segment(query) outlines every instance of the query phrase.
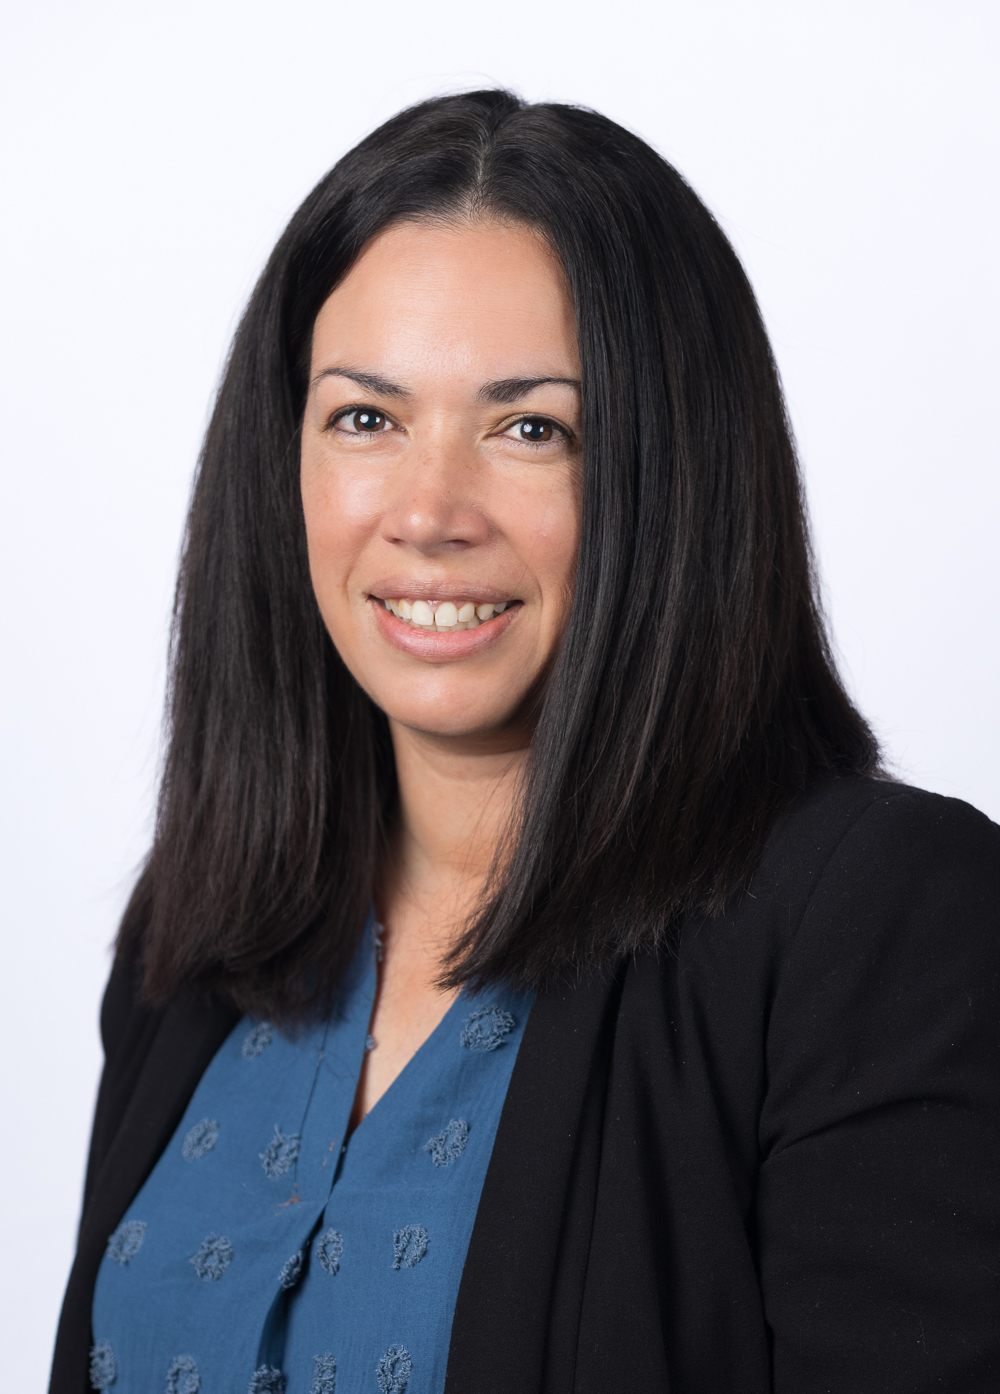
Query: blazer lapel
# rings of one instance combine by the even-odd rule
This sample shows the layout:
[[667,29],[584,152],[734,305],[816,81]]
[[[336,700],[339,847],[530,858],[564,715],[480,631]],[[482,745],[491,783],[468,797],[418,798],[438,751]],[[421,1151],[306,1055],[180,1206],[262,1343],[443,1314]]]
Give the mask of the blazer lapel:
[[83,1394],[89,1387],[90,1312],[98,1269],[108,1240],[172,1136],[203,1073],[240,1016],[234,1009],[217,1004],[179,1002],[166,1009],[139,1075],[137,1085],[95,1181],[82,1218],[77,1253],[67,1287],[56,1342],[50,1394]]
[[537,1394],[560,1394],[573,1388],[580,1309],[599,1166],[605,1083],[620,983],[611,978],[538,993],[518,1052],[481,1196],[456,1304],[444,1394]]

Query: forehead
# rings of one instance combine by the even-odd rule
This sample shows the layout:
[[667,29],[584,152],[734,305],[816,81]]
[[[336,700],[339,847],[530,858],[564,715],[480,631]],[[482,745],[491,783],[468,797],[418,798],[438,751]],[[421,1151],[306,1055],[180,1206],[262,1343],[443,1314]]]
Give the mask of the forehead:
[[489,222],[449,224],[411,222],[394,225],[372,241],[323,306],[316,322],[313,341],[313,369],[346,356],[366,360],[366,366],[412,371],[417,367],[451,369],[461,365],[489,376],[530,372],[574,375],[578,367],[575,314],[562,266],[542,236],[523,225]]

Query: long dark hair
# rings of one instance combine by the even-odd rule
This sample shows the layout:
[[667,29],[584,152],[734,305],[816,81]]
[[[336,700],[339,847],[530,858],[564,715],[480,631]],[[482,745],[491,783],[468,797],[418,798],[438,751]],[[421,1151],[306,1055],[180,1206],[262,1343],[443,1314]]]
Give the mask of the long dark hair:
[[720,227],[680,175],[641,140],[590,109],[524,102],[500,90],[430,100],[394,117],[343,158],[304,201],[271,256],[239,326],[205,442],[190,510],[175,609],[166,756],[154,844],[123,921],[120,944],[141,943],[147,998],[162,1002],[187,986],[225,993],[238,1007],[292,1021],[322,1009],[357,946],[395,793],[388,722],[347,672],[323,627],[309,581],[298,479],[298,443],[313,322],[324,301],[374,234],[396,220],[424,217],[502,217],[539,228],[562,259],[576,306],[582,373],[584,492],[580,557],[572,616],[540,712],[507,856],[449,962],[450,981],[537,983],[667,942],[688,913],[716,913],[746,885],[774,816],[817,777],[874,770],[877,745],[837,678],[817,604],[796,461],[777,373],[753,292]]

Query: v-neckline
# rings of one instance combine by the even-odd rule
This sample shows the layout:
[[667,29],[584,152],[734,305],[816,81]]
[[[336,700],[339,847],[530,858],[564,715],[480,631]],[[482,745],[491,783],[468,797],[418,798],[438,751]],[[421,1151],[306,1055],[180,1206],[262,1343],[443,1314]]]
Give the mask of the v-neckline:
[[[353,1099],[351,1114],[348,1119],[348,1127],[345,1136],[345,1146],[349,1143],[385,1100],[397,1090],[397,1086],[415,1069],[421,1057],[425,1055],[441,1035],[460,1005],[466,1001],[466,993],[463,987],[435,1026],[416,1049],[372,1106],[352,1129],[349,1118],[353,1115]],[[361,1079],[361,1071],[359,1071],[355,1087],[355,1100]]]

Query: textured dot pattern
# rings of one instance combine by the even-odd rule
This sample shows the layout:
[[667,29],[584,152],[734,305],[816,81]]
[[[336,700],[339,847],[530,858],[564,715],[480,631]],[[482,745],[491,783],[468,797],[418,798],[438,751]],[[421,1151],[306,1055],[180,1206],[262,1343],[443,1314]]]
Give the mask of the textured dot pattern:
[[215,1148],[219,1134],[219,1124],[215,1119],[203,1118],[193,1125],[185,1135],[181,1149],[183,1161],[190,1162],[200,1160]]
[[262,1365],[255,1370],[250,1379],[248,1387],[248,1394],[285,1394],[287,1383],[286,1377],[280,1369],[267,1365]]
[[530,1007],[530,997],[498,986],[486,998],[462,994],[372,1111],[355,1127],[351,1117],[365,1050],[375,1047],[371,1032],[376,985],[376,948],[370,927],[328,1020],[284,1032],[268,1021],[239,1022],[202,1077],[172,1138],[108,1242],[95,1289],[92,1328],[100,1338],[93,1351],[94,1390],[180,1394],[377,1394],[444,1394],[450,1324],[481,1189],[511,1072]]
[[109,1341],[101,1340],[95,1344],[90,1353],[89,1372],[91,1388],[97,1391],[111,1390],[117,1380],[117,1363],[113,1349]]
[[492,1005],[472,1012],[467,1019],[460,1035],[460,1044],[468,1050],[492,1052],[501,1046],[514,1028],[516,1023],[512,1014],[496,1005]]
[[284,1135],[275,1124],[275,1132],[264,1152],[259,1155],[263,1170],[269,1179],[279,1179],[289,1172],[297,1160],[300,1148],[300,1137],[296,1134]]
[[193,1357],[186,1354],[175,1356],[168,1369],[166,1387],[166,1394],[199,1394],[201,1387],[201,1381],[197,1365]]
[[242,1059],[251,1060],[259,1058],[272,1042],[274,1031],[273,1025],[268,1021],[261,1021],[250,1030],[244,1038],[241,1049]]
[[206,1281],[218,1281],[233,1262],[234,1255],[233,1246],[228,1238],[211,1233],[202,1242],[197,1252],[190,1260],[198,1277]]
[[452,1118],[442,1132],[431,1137],[424,1145],[424,1150],[429,1152],[435,1166],[440,1167],[450,1166],[461,1156],[467,1144],[469,1133],[469,1125],[465,1120]]
[[107,1256],[115,1263],[121,1266],[127,1266],[138,1253],[143,1243],[147,1228],[146,1222],[137,1220],[128,1220],[119,1225],[110,1237],[107,1248]]
[[315,1251],[319,1264],[323,1271],[333,1277],[338,1273],[344,1250],[344,1242],[342,1234],[334,1228],[329,1228],[316,1240]]
[[429,1238],[427,1229],[421,1225],[407,1225],[395,1231],[393,1237],[393,1269],[414,1268],[427,1253]]
[[380,1394],[403,1394],[407,1386],[413,1367],[412,1359],[408,1350],[399,1344],[388,1348],[379,1359],[376,1369],[377,1384]]
[[279,1275],[279,1285],[285,1292],[295,1287],[301,1278],[303,1267],[303,1252],[297,1252],[288,1258],[282,1266]]
[[335,1394],[336,1382],[336,1362],[334,1356],[328,1352],[314,1357],[314,1372],[310,1388],[310,1394]]

